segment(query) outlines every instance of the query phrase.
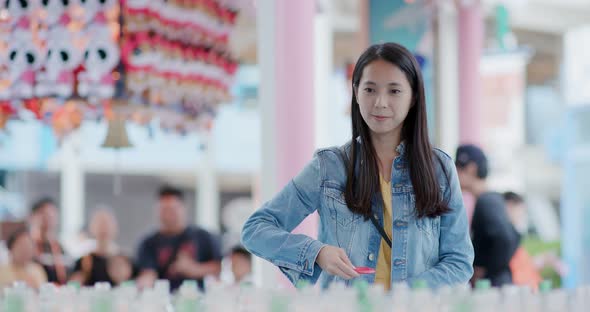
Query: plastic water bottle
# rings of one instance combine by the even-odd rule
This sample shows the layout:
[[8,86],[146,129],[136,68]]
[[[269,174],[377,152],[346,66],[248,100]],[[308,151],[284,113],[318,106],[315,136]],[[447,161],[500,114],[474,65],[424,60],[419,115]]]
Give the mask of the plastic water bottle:
[[210,284],[210,286],[207,290],[206,295],[203,299],[203,303],[205,311],[234,311],[238,310],[238,300],[240,289],[235,287],[221,287],[221,285],[214,285]]
[[476,282],[476,289],[472,295],[471,306],[473,311],[482,312],[495,312],[500,306],[500,294],[498,290],[491,287],[491,282],[486,279],[481,279]]
[[91,306],[91,302],[93,294],[94,289],[90,287],[83,287],[79,289],[77,293],[77,297],[75,301],[75,305],[77,309],[76,311],[90,312]]
[[521,297],[521,287],[513,285],[508,285],[503,287],[502,287],[501,291],[502,295],[502,312],[518,312],[523,311]]
[[328,306],[329,308],[328,312],[354,312],[358,311],[358,304],[356,290],[351,288],[347,288],[344,284],[340,283],[332,284],[330,288],[323,294],[325,301],[325,306]]
[[393,311],[398,312],[410,312],[411,307],[410,306],[411,302],[410,299],[411,291],[406,283],[397,283],[392,285],[392,295],[393,295],[392,299],[393,305],[392,303]]
[[118,312],[126,312],[137,311],[139,307],[136,307],[137,296],[138,292],[134,282],[132,281],[127,281],[120,285],[115,291],[115,310]]
[[428,286],[427,282],[423,280],[415,280],[412,286],[413,290],[410,297],[410,311],[436,312],[438,309],[438,300],[431,291]]
[[385,311],[392,306],[391,297],[387,295],[383,286],[384,285],[377,284],[373,284],[368,287],[367,294],[368,299],[371,303],[374,312]]
[[174,309],[172,304],[170,286],[170,282],[167,280],[159,280],[155,282],[154,289],[156,292],[158,300],[158,305],[162,307],[160,311],[173,311]]
[[100,283],[96,283],[93,290],[91,298],[92,298],[91,303],[90,312],[110,312],[114,310],[114,302],[110,284],[107,282],[102,282]]
[[6,288],[4,292],[5,293],[3,302],[2,303],[2,311],[7,312],[25,312],[26,308],[25,304],[26,302],[26,298],[25,294],[17,289],[11,288]]
[[287,312],[289,311],[290,301],[290,296],[286,293],[283,291],[276,291],[271,293],[270,297],[269,308],[269,312]]
[[299,285],[298,290],[291,301],[291,312],[304,312],[317,310],[321,311],[324,307],[320,301],[320,295],[308,284],[306,285]]
[[554,290],[546,294],[544,301],[543,307],[545,312],[556,312],[569,311],[568,301],[568,297],[567,293],[563,290]]
[[88,311],[81,308],[82,303],[81,302],[81,297],[79,294],[79,288],[75,288],[77,286],[68,284],[67,286],[64,286],[57,289],[57,297],[56,301],[58,304],[56,311],[63,312],[79,312]]
[[175,306],[175,312],[199,312],[203,311],[200,300],[200,294],[197,285],[196,281],[188,280],[183,282],[183,283],[179,289],[177,296],[177,300]]
[[545,294],[551,292],[552,288],[553,288],[552,283],[550,280],[543,280],[539,285],[539,291],[541,294]]

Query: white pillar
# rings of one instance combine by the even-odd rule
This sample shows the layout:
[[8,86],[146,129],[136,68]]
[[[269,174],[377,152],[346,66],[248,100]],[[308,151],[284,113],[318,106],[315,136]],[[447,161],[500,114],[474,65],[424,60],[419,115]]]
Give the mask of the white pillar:
[[[276,39],[275,34],[275,0],[258,0],[256,5],[257,15],[257,52],[260,71],[260,80],[258,97],[261,116],[261,147],[262,149],[261,158],[259,193],[258,197],[261,203],[270,200],[276,191],[276,174],[275,117],[275,43]],[[254,283],[259,286],[270,286],[276,284],[277,278],[277,270],[272,264],[258,257],[254,257],[253,268]]]
[[334,121],[332,109],[335,106],[329,101],[333,100],[332,76],[333,68],[333,41],[332,16],[333,9],[332,0],[318,1],[319,8],[314,21],[314,60],[315,64],[314,68],[315,112],[315,138],[316,148],[320,148],[334,145],[333,138]]
[[63,242],[69,240],[75,235],[77,235],[82,228],[84,223],[85,207],[84,172],[79,153],[80,132],[76,132],[69,135],[64,141],[61,147],[60,167],[61,171],[60,179],[61,217],[61,238]]
[[220,233],[220,197],[218,183],[216,175],[215,156],[215,146],[210,136],[205,133],[203,141],[206,147],[203,153],[202,159],[198,167],[196,189],[196,205],[195,222],[199,227],[215,233]]
[[457,12],[453,1],[440,1],[438,7],[437,13],[436,36],[436,80],[437,84],[436,88],[436,114],[437,118],[436,123],[436,145],[451,155],[453,155],[455,150],[459,143],[459,90],[458,57]]

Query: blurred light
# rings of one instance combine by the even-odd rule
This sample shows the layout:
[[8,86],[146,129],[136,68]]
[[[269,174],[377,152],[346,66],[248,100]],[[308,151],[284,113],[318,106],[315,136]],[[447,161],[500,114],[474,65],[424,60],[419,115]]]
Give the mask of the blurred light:
[[4,91],[4,90],[9,88],[11,84],[11,81],[8,79],[0,79],[0,91]]
[[4,21],[9,19],[10,16],[8,10],[4,9],[0,9],[0,21]]

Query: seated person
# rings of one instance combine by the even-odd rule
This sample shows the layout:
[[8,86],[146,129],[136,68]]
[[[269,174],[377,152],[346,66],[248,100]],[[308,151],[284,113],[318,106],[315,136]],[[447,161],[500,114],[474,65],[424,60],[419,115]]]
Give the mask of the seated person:
[[35,251],[33,241],[27,228],[21,228],[12,233],[7,240],[7,246],[10,253],[10,258],[8,263],[0,266],[0,288],[6,287],[17,281],[23,281],[30,287],[37,289],[44,283],[47,282],[47,276],[42,266],[34,262],[34,257]]
[[35,261],[42,265],[47,276],[48,281],[58,285],[62,285],[66,283],[68,278],[68,269],[72,264],[70,258],[65,252],[64,248],[57,238],[57,234],[59,227],[59,210],[54,200],[50,198],[42,198],[33,204],[29,220],[30,230],[35,246]]
[[140,272],[136,282],[139,288],[151,287],[157,279],[167,279],[170,283],[170,289],[175,292],[185,280],[196,280],[198,286],[201,290],[205,289],[205,278],[218,278],[221,268],[221,253],[217,236],[203,229],[190,224],[188,222],[183,192],[177,188],[166,186],[159,190],[157,208],[160,224],[159,229],[144,239],[139,246],[136,258]]
[[96,240],[96,246],[93,252],[77,260],[70,281],[75,281],[80,283],[85,286],[91,286],[98,282],[107,282],[115,284],[108,272],[109,261],[111,257],[118,255],[115,240],[117,236],[118,228],[117,221],[111,212],[105,209],[101,209],[94,213],[90,222],[90,231]]

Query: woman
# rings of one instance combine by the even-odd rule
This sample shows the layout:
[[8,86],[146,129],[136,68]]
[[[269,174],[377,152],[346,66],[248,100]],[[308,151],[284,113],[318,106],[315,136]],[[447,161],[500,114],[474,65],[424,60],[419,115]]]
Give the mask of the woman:
[[[372,46],[361,55],[355,66],[352,80],[353,94],[351,102],[352,140],[343,147],[323,149],[316,152],[312,161],[278,194],[250,217],[244,226],[242,237],[243,244],[254,254],[268,260],[280,268],[294,284],[300,281],[319,282],[325,287],[335,280],[361,278],[389,289],[393,283],[404,281],[411,284],[415,281],[422,280],[432,287],[467,283],[472,275],[473,250],[468,231],[468,225],[454,163],[447,154],[431,147],[428,134],[423,80],[417,62],[409,51],[398,44],[386,43]],[[317,210],[320,217],[320,231],[318,241],[303,235],[290,233],[304,218]],[[355,271],[356,267],[374,268],[376,273],[361,275]]]
[[31,236],[29,232],[26,228],[21,228],[12,233],[7,240],[7,246],[10,252],[10,259],[9,263],[0,267],[0,289],[8,286],[17,281],[23,281],[30,287],[37,289],[44,283],[47,282],[47,276],[42,266],[34,262],[35,247]]
[[[118,225],[116,220],[112,213],[106,209],[101,209],[93,214],[90,224],[90,231],[96,240],[96,247],[93,252],[83,257],[76,262],[71,281],[76,281],[86,286],[91,286],[98,282],[108,282],[115,285],[131,277],[132,268],[130,262],[123,257],[118,256],[115,240],[118,232]],[[119,277],[120,274],[113,274],[124,269],[123,278]]]

